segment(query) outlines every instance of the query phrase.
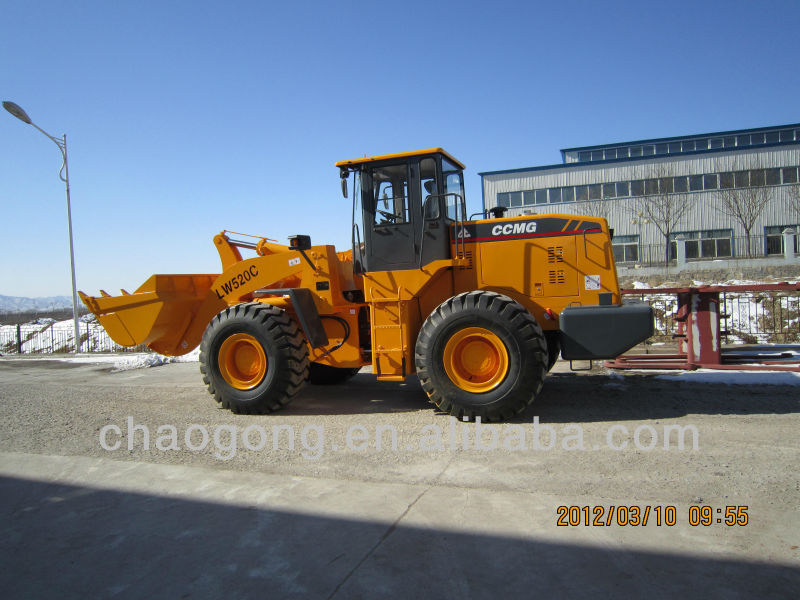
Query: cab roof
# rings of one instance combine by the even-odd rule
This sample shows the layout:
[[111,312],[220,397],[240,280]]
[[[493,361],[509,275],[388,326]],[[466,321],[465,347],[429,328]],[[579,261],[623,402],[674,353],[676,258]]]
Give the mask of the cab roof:
[[340,161],[334,164],[338,167],[344,167],[380,161],[434,154],[441,154],[460,168],[465,169],[464,165],[443,149],[438,148],[432,148],[406,152],[366,157]]

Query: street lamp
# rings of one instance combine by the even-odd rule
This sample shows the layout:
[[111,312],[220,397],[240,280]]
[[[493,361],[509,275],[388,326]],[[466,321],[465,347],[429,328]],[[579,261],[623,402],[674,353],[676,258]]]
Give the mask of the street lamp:
[[2,105],[12,115],[27,124],[31,125],[46,136],[57,145],[62,154],[63,162],[59,174],[60,179],[65,183],[66,192],[70,257],[72,285],[72,297],[75,347],[74,352],[78,353],[80,342],[80,336],[78,314],[78,305],[76,281],[71,211],[70,192],[68,166],[66,133],[60,138],[52,136],[36,125],[22,108],[13,102],[3,100]]

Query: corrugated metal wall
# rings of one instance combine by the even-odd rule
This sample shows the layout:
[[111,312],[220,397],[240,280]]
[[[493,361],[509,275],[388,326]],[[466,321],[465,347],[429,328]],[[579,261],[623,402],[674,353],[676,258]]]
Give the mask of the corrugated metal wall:
[[[771,168],[800,165],[800,146],[774,147],[697,155],[660,157],[656,159],[605,164],[586,163],[582,168],[574,166],[508,173],[488,174],[483,176],[485,208],[497,206],[497,193],[635,180],[657,177],[659,172],[671,176],[677,176],[724,172],[760,168]],[[637,200],[633,198],[615,199],[526,206],[509,209],[508,216],[549,213],[586,214],[606,217],[617,235],[641,235],[642,244],[660,243],[663,239],[653,224],[642,224],[637,216]],[[719,191],[687,192],[692,205],[675,231],[692,231],[718,229],[732,229],[734,237],[743,236],[744,232],[737,222],[715,208]],[[770,186],[772,198],[753,228],[753,234],[763,234],[763,227],[796,224],[800,218],[791,212],[788,185]]]

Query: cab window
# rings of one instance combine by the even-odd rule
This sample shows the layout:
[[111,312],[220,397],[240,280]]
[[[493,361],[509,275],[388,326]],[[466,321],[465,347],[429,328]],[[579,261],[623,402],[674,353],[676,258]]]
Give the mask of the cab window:
[[409,223],[408,172],[407,164],[379,167],[372,171],[375,226],[385,226],[405,223]]
[[421,193],[423,213],[426,220],[434,220],[439,218],[440,210],[439,208],[440,200],[436,178],[436,161],[432,158],[426,158],[420,161],[420,171]]
[[444,157],[442,160],[442,169],[443,173],[445,201],[447,218],[451,220],[465,219],[464,193],[463,184],[463,175],[461,169],[453,164]]

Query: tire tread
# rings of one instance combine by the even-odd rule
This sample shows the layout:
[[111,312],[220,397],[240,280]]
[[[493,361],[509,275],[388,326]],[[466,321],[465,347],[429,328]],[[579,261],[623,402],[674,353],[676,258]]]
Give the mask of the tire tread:
[[[200,370],[208,391],[222,407],[238,414],[266,414],[283,408],[296,396],[306,381],[309,365],[308,352],[305,338],[297,325],[284,310],[265,303],[252,302],[239,304],[225,309],[216,315],[206,328],[200,348]],[[210,361],[216,359],[210,355],[210,348],[219,329],[227,322],[232,320],[248,321],[258,326],[265,333],[273,339],[278,350],[287,361],[287,367],[276,374],[275,382],[266,393],[256,399],[244,401],[228,396],[220,386],[216,384]]]
[[[509,419],[523,411],[540,392],[547,369],[547,346],[542,329],[527,309],[511,298],[496,292],[478,290],[459,294],[445,301],[431,313],[422,326],[415,348],[415,361],[419,380],[430,401],[442,411],[460,419],[466,417],[471,420],[480,415],[482,421],[497,421]],[[493,314],[508,322],[519,333],[526,352],[530,352],[533,356],[535,372],[532,376],[532,390],[516,390],[506,395],[501,403],[490,408],[482,406],[476,407],[462,402],[437,387],[431,370],[432,350],[438,330],[448,320],[459,313],[473,311],[479,323],[481,314]]]

